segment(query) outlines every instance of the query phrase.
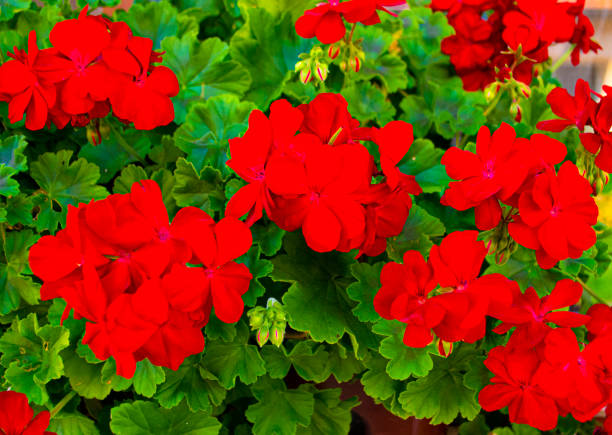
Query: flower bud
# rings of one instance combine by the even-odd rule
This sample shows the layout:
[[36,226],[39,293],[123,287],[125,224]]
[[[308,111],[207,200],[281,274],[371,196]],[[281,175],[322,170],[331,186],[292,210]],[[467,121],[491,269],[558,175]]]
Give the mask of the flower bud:
[[325,81],[328,75],[328,67],[326,64],[317,62],[315,66],[315,69],[317,77],[321,82]]
[[348,64],[349,68],[358,73],[361,67],[361,63],[360,59],[356,56],[355,56],[350,59],[349,60]]
[[295,65],[294,71],[299,72],[305,69],[309,69],[310,67],[310,62],[307,60],[300,60],[302,61],[298,61]]
[[305,69],[300,72],[300,80],[303,84],[307,84],[311,79],[312,78],[312,74],[310,69]]
[[343,61],[340,62],[340,69],[344,72],[348,71],[347,70],[347,62],[343,60]]
[[510,107],[510,114],[514,117],[517,122],[519,122],[521,117],[520,105],[518,101],[513,101]]
[[340,53],[340,46],[336,44],[333,44],[329,46],[328,53],[328,57],[331,59],[336,59]]
[[277,322],[273,325],[270,337],[270,342],[276,346],[278,347],[282,344],[284,337],[285,332],[286,324],[285,322]]
[[256,336],[256,340],[259,346],[262,347],[268,340],[270,336],[269,330],[266,326],[265,328],[259,329]]
[[447,357],[452,353],[453,345],[453,343],[444,341],[445,340],[438,339],[438,345],[437,345],[440,356]]
[[258,329],[262,327],[266,321],[265,316],[266,318],[266,312],[265,308],[261,307],[256,307],[248,311],[247,315],[249,318],[249,323],[252,329]]

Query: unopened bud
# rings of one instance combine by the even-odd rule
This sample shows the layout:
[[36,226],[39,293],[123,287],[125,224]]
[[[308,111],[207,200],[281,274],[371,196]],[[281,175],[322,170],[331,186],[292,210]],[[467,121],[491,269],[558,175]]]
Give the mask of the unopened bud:
[[328,67],[326,64],[322,63],[317,63],[315,69],[317,77],[321,82],[325,81],[328,75]]
[[248,311],[247,315],[249,319],[249,323],[252,329],[258,329],[263,326],[265,322],[266,310],[262,307],[256,307]]
[[300,72],[300,80],[303,84],[307,84],[310,81],[312,77],[312,73],[310,69],[305,69]]
[[343,60],[343,61],[340,62],[340,69],[344,72],[348,71],[347,70],[347,62]]
[[305,69],[309,69],[310,67],[310,62],[306,60],[301,60],[303,61],[299,61],[296,63],[294,71],[299,72]]
[[440,356],[447,357],[452,353],[453,345],[453,343],[444,341],[445,340],[439,339],[438,340],[438,351],[440,355]]
[[328,56],[330,59],[334,59],[337,58],[340,53],[340,48],[337,44],[333,44],[329,46],[328,52]]
[[358,73],[361,67],[361,63],[360,59],[356,56],[355,56],[350,59],[348,64],[349,68]]
[[510,107],[510,113],[515,119],[518,118],[519,118],[517,121],[520,120],[520,105],[519,105],[518,101],[513,101]]
[[259,329],[256,336],[256,340],[259,346],[262,347],[268,340],[270,336],[269,330],[266,326],[266,328]]
[[279,347],[282,343],[284,338],[286,323],[284,322],[278,322],[273,325],[270,337],[270,342],[276,346]]

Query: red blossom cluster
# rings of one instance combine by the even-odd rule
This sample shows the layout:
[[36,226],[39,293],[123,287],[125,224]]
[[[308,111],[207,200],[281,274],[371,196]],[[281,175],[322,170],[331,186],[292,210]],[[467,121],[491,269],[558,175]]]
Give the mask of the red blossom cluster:
[[53,124],[58,128],[64,128],[69,122],[74,126],[82,127],[94,119],[106,117],[112,107],[113,114],[123,122],[132,122],[137,129],[147,130],[173,122],[174,110],[170,97],[177,95],[179,87],[175,74],[167,67],[154,65],[161,62],[163,54],[152,50],[153,44],[152,39],[134,36],[125,22],[113,22],[100,16],[88,16],[86,6],[81,12],[78,18],[61,21],[54,26],[49,36],[52,48],[40,50],[37,45],[35,31],[30,32],[27,52],[15,47],[14,52],[7,55],[13,59],[0,66],[0,100],[9,102],[9,120],[14,123],[19,121],[26,115],[26,129],[37,130]]
[[[604,305],[593,305],[587,315],[562,310],[579,302],[583,290],[579,284],[569,279],[559,281],[550,295],[540,298],[532,287],[522,293],[517,283],[499,274],[479,275],[487,251],[484,242],[477,241],[478,231],[453,232],[431,249],[427,262],[418,251],[406,251],[402,264],[391,262],[382,267],[381,286],[374,299],[375,310],[384,318],[398,320],[406,324],[403,340],[407,346],[421,348],[430,344],[437,335],[439,349],[443,354],[444,342],[474,342],[486,336],[486,316],[501,320],[494,332],[501,334],[513,331],[506,346],[499,346],[491,350],[485,364],[495,376],[479,394],[479,402],[486,411],[494,411],[509,406],[510,421],[549,431],[556,426],[558,416],[570,413],[581,422],[591,420],[612,398],[612,353],[608,352],[612,344],[612,309]],[[572,329],[587,325],[589,344],[580,344]]]
[[34,417],[34,413],[28,402],[27,395],[12,391],[2,391],[0,394],[0,434],[5,435],[56,435],[56,433],[44,430],[49,427],[50,415],[50,411],[43,411],[39,413]]
[[316,37],[322,44],[332,44],[342,39],[346,32],[345,21],[352,24],[359,23],[366,25],[374,25],[380,23],[380,19],[378,15],[378,10],[397,16],[393,11],[386,8],[390,6],[404,5],[407,0],[350,0],[342,2],[338,0],[328,0],[313,8],[305,11],[303,15],[295,23],[296,32],[303,38],[311,38]]
[[[381,128],[360,128],[357,120],[353,119],[347,109],[347,101],[338,94],[324,93],[317,96],[312,102],[295,107],[285,100],[276,101],[271,106],[269,119],[259,109],[252,112],[249,119],[249,128],[243,137],[230,139],[231,159],[226,163],[247,183],[230,200],[225,214],[239,218],[246,215],[249,226],[261,218],[264,209],[271,220],[284,230],[293,231],[301,228],[307,243],[312,249],[321,252],[335,250],[346,252],[354,249],[371,256],[382,254],[386,247],[386,238],[398,235],[403,227],[412,205],[411,194],[418,195],[421,191],[413,176],[402,174],[396,166],[407,152],[413,140],[412,126],[402,121],[394,121]],[[378,170],[367,148],[357,140],[371,140],[378,145],[382,170]],[[383,178],[380,182],[373,184],[373,177]]]
[[[562,143],[542,134],[532,135],[530,139],[517,138],[514,129],[504,122],[492,135],[487,127],[482,127],[478,133],[475,153],[452,146],[441,159],[449,176],[457,181],[451,182],[441,199],[442,204],[461,210],[474,208],[476,225],[479,230],[489,230],[501,224],[507,224],[509,233],[515,241],[526,248],[535,250],[538,262],[542,268],[549,269],[559,261],[569,258],[579,258],[583,252],[596,243],[596,235],[592,226],[597,223],[598,209],[592,196],[592,187],[572,162],[565,161],[557,173],[553,166],[562,162],[566,154],[566,148]],[[508,206],[505,215],[501,204]]]
[[[558,416],[565,416],[570,413],[577,421],[584,422],[589,421],[607,405],[612,404],[612,354],[609,350],[612,345],[612,309],[602,304],[592,306],[586,315],[565,311],[554,311],[578,303],[582,293],[582,286],[570,280],[561,280],[550,294],[540,299],[533,288],[528,288],[524,295],[519,292],[515,295],[513,305],[500,318],[503,322],[494,331],[502,334],[514,328],[508,344],[491,349],[485,364],[494,375],[490,382],[479,394],[479,402],[486,412],[508,407],[511,422],[526,424],[541,430],[551,430],[556,427]],[[588,331],[588,343],[580,343],[572,329],[586,324]]]
[[[549,93],[547,100],[554,114],[562,119],[542,121],[537,124],[537,128],[546,131],[559,132],[568,127],[576,127],[580,132],[581,143],[588,152],[596,156],[594,160],[595,165],[605,172],[612,173],[612,87],[604,86],[605,95],[599,95],[594,93],[586,81],[579,79],[575,87],[575,94],[573,98],[565,89],[558,87]],[[593,95],[599,96],[599,103],[594,99]],[[591,127],[592,131],[586,131],[587,127]]]
[[243,310],[242,295],[247,291],[252,277],[247,266],[233,261],[248,251],[252,243],[251,232],[245,224],[232,217],[223,218],[217,224],[206,212],[194,207],[181,208],[170,224],[159,186],[152,179],[134,183],[129,194],[114,194],[105,199],[69,208],[66,227],[54,236],[43,236],[30,250],[29,261],[32,272],[42,280],[41,299],[63,298],[67,304],[64,318],[73,308],[75,317],[88,320],[83,343],[88,344],[98,359],[115,358],[118,374],[125,377],[133,376],[137,361],[147,358],[154,364],[176,370],[187,356],[201,352],[205,346],[201,329],[208,321],[213,306],[219,320],[227,323],[238,322]]
[[534,65],[544,62],[549,58],[548,49],[552,43],[570,42],[575,45],[571,58],[574,65],[579,63],[580,52],[598,51],[601,47],[591,39],[594,34],[593,26],[588,17],[583,13],[585,0],[581,0],[571,3],[554,0],[432,0],[431,8],[438,11],[447,11],[449,23],[455,30],[455,34],[442,40],[442,51],[450,56],[450,60],[462,80],[465,90],[479,90],[496,81],[502,81],[511,76],[516,80],[529,84],[534,74]]
[[[462,341],[472,343],[484,337],[486,330],[486,315],[498,318],[511,306],[513,295],[520,291],[517,283],[497,273],[480,276],[480,271],[487,252],[484,242],[477,240],[478,231],[463,231],[449,234],[444,238],[439,246],[433,245],[427,263],[419,251],[407,251],[404,255],[403,264],[392,262],[386,264],[381,271],[381,287],[374,299],[375,310],[384,318],[398,320],[406,324],[405,334],[403,340],[406,345],[412,347],[425,347],[433,341],[435,335],[443,342],[452,342]],[[432,295],[432,291],[439,286],[438,290]]]

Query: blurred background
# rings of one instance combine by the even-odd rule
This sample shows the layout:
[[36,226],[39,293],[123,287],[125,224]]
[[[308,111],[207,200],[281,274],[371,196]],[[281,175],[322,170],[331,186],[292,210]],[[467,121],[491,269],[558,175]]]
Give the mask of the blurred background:
[[[582,78],[588,81],[594,90],[600,91],[603,84],[612,85],[612,0],[586,0],[585,13],[591,20],[595,29],[595,40],[604,48],[596,54],[581,55],[581,64],[574,68],[569,61],[557,70],[556,75],[563,85],[567,89],[573,94],[574,86],[578,78]],[[554,61],[563,55],[568,48],[568,44],[561,44],[551,48],[550,54]]]

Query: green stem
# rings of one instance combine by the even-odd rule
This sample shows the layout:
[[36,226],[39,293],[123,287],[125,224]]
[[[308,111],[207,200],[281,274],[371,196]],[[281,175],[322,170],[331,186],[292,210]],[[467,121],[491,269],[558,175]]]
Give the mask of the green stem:
[[111,130],[117,139],[120,146],[132,157],[136,159],[141,163],[145,164],[145,161],[132,146],[127,143],[127,142],[122,136],[118,130],[114,127],[112,123],[109,123]]
[[357,23],[353,23],[353,25],[350,32],[347,43],[350,44],[352,40],[355,28],[356,28]]
[[489,105],[483,114],[486,118],[488,116],[497,105],[501,99],[501,98],[503,91],[501,88],[494,98],[489,104]]
[[571,55],[572,52],[575,46],[576,45],[572,45],[553,65],[550,70],[551,74],[555,72],[558,68],[564,64]]
[[59,402],[57,404],[50,412],[50,418],[52,419],[55,415],[59,413],[64,406],[76,395],[76,391],[72,391],[69,393]]
[[591,288],[587,286],[587,284],[578,277],[577,276],[573,278],[583,287],[583,289],[586,291],[595,299],[599,302],[607,306],[609,306],[609,304]]

